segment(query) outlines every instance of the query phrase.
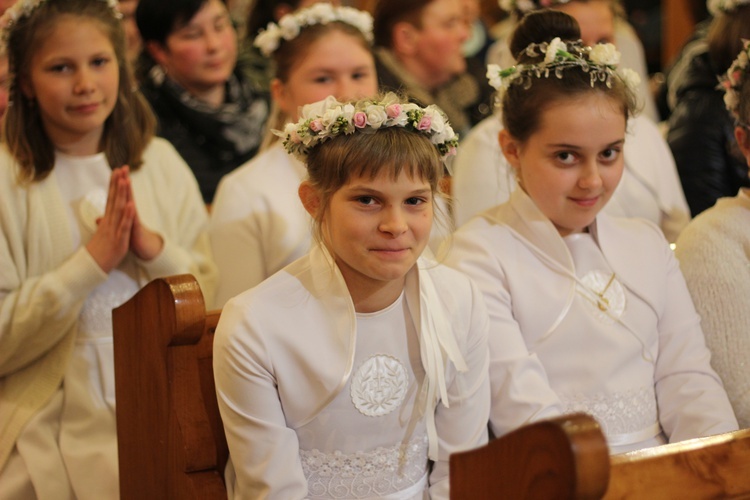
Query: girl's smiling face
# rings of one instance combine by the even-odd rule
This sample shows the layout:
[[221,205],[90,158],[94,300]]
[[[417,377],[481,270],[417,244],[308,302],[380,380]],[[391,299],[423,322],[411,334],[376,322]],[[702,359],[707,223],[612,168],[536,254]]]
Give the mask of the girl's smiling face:
[[562,236],[584,231],[610,199],[620,180],[624,167],[623,149],[626,126],[626,119],[620,104],[603,93],[593,92],[572,100],[557,102],[542,112],[539,128],[523,143],[515,139],[504,129],[500,134],[500,143],[506,158],[517,173],[520,185],[541,211],[553,224]]
[[74,154],[95,154],[98,150],[105,121],[113,111],[118,98],[119,68],[114,48],[104,29],[97,21],[72,15],[66,15],[61,17],[31,59],[28,75],[21,77],[20,86],[26,97],[36,101],[44,128],[53,144],[58,148]]

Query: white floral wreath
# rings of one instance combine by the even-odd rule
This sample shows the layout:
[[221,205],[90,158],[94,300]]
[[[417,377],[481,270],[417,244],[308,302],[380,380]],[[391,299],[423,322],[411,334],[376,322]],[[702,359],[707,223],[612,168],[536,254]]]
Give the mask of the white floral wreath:
[[543,8],[551,7],[557,5],[569,3],[572,0],[536,0],[538,1],[530,0],[498,0],[499,7],[506,12],[511,13],[517,10],[521,12],[526,13]]
[[715,16],[721,12],[728,13],[743,5],[750,4],[750,0],[707,0],[707,8],[711,15]]
[[[3,46],[6,44],[10,31],[17,22],[21,19],[30,16],[34,10],[47,0],[17,0],[11,7],[6,10],[0,19],[0,30],[2,30],[2,38]],[[115,17],[119,19],[123,17],[119,9],[117,0],[99,0],[105,1],[112,10]]]
[[498,91],[499,100],[511,84],[518,84],[523,83],[526,89],[531,83],[531,78],[548,78],[552,71],[557,78],[562,78],[564,70],[571,68],[579,68],[590,75],[590,80],[592,88],[597,81],[604,82],[608,88],[612,86],[611,79],[616,74],[633,94],[637,93],[640,77],[637,72],[627,68],[616,68],[620,60],[620,54],[612,43],[598,44],[592,47],[586,47],[579,41],[567,44],[558,37],[548,42],[532,43],[524,50],[528,56],[544,55],[544,60],[538,63],[526,64],[521,64],[504,69],[494,64],[488,65],[487,77],[491,86]]
[[742,123],[745,121],[739,115],[740,92],[742,84],[750,59],[750,40],[743,40],[743,48],[731,65],[724,76],[720,80],[719,88],[725,91],[724,102],[727,109],[733,116],[738,123]]
[[388,127],[401,127],[426,135],[444,159],[455,154],[458,143],[458,138],[441,110],[436,105],[430,105],[424,108],[412,103],[403,103],[395,93],[387,93],[381,100],[365,99],[350,103],[341,103],[331,96],[322,101],[301,107],[299,120],[295,123],[288,123],[282,131],[273,131],[283,139],[283,145],[288,152],[304,162],[310,150],[316,146],[337,136],[352,134],[356,132],[369,132]]
[[283,16],[277,24],[269,23],[266,29],[260,32],[254,40],[254,45],[259,48],[262,54],[268,57],[278,48],[282,38],[287,41],[291,40],[298,36],[303,27],[319,24],[326,24],[337,21],[345,23],[355,27],[364,35],[367,41],[372,42],[373,19],[369,13],[350,7],[342,6],[338,7],[327,3],[317,3],[309,7]]

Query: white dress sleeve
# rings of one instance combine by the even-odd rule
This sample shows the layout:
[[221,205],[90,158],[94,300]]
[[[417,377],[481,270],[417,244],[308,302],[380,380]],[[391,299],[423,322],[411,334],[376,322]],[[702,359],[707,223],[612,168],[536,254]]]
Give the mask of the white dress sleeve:
[[[469,231],[458,231],[454,237],[453,244],[447,258],[447,264],[465,273],[477,284],[483,295],[489,314],[490,327],[489,334],[491,399],[490,426],[495,436],[500,436],[532,421],[553,417],[562,413],[562,404],[550,386],[545,369],[537,356],[529,353],[519,326],[513,315],[510,294],[504,272],[492,248],[483,240],[473,237]],[[484,224],[484,220],[476,219],[471,223]]]
[[271,364],[260,326],[250,318],[242,301],[238,298],[229,301],[224,308],[215,334],[213,363],[218,402],[228,443],[231,461],[236,476],[234,484],[228,486],[232,491],[234,499],[264,498],[285,500],[305,498],[308,486],[299,457],[299,443],[296,432],[287,426],[276,385],[275,367]]

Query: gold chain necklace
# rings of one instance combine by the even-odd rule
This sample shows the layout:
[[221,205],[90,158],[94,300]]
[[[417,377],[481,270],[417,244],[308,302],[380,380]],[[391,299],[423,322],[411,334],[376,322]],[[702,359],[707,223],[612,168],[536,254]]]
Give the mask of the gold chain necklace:
[[597,304],[598,308],[602,311],[606,311],[609,307],[610,304],[608,299],[604,296],[606,292],[614,281],[615,277],[615,273],[613,272],[609,280],[604,288],[599,292],[594,292],[597,296]]

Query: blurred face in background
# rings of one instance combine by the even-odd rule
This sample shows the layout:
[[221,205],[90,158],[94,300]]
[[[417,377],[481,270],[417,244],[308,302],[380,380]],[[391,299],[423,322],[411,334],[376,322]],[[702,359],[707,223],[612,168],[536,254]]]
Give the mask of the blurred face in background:
[[369,49],[364,47],[362,41],[340,30],[332,30],[315,41],[291,68],[286,83],[276,78],[272,83],[273,96],[279,107],[286,115],[297,121],[298,107],[322,100],[331,95],[342,101],[371,96],[377,94],[377,78],[373,56]]
[[178,27],[167,36],[164,45],[154,42],[149,43],[149,48],[153,58],[166,72],[174,80],[196,97],[210,103],[217,105],[223,102],[224,85],[234,70],[237,59],[237,36],[226,7],[220,0],[208,0],[194,16],[184,25]]
[[142,49],[142,42],[135,18],[135,12],[138,4],[138,0],[119,0],[119,9],[122,14],[122,22],[125,33],[128,59],[131,63],[135,63]]
[[462,0],[434,0],[423,9],[421,28],[416,28],[413,57],[420,65],[427,80],[421,83],[434,87],[440,86],[466,70],[466,61],[461,48],[468,37],[468,29]]
[[590,46],[600,43],[614,43],[615,39],[614,14],[609,0],[574,1],[568,3],[557,5],[555,8],[573,17],[578,23],[580,27],[582,39],[585,45]]

